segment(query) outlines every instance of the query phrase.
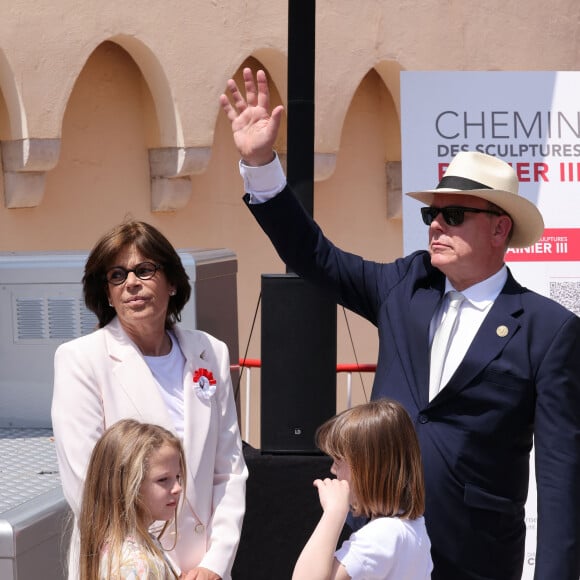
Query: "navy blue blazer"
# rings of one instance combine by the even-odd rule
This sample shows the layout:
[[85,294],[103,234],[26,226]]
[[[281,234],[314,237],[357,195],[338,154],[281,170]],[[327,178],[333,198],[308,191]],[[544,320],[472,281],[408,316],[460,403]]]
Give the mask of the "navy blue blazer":
[[379,331],[379,353],[372,397],[390,396],[403,404],[415,422],[422,450],[426,482],[426,518],[435,568],[432,578],[442,580],[521,580],[523,566],[525,533],[524,506],[528,491],[530,451],[534,442],[538,501],[537,549],[535,575],[536,580],[577,580],[580,576],[580,319],[561,305],[518,284],[511,273],[455,374],[443,390],[429,403],[429,325],[444,290],[445,276],[431,265],[429,253],[421,250],[387,265],[370,261],[336,248],[323,234],[288,188],[267,203],[248,206],[285,262],[294,272],[328,290],[337,302],[368,319]]

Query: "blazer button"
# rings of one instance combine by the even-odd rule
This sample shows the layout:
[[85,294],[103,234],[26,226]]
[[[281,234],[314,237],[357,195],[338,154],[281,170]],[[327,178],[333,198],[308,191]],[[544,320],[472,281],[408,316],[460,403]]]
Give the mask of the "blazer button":
[[194,529],[195,533],[200,534],[204,533],[205,529],[204,525],[201,523],[197,523]]
[[418,415],[418,419],[419,423],[424,424],[428,423],[429,421],[429,417],[423,414]]

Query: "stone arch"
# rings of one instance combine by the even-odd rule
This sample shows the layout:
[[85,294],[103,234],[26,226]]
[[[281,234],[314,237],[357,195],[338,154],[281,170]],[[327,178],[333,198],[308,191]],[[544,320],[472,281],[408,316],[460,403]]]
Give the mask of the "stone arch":
[[10,136],[14,139],[23,139],[28,137],[28,133],[27,122],[24,105],[17,84],[16,84],[12,68],[3,51],[0,48],[0,89],[2,92],[6,106],[10,125]]
[[3,51],[0,49],[0,87],[6,111],[10,139],[3,139],[0,144],[1,156],[0,161],[3,183],[4,203],[7,208],[32,207],[39,204],[44,191],[45,173],[56,165],[60,148],[60,139],[36,139],[29,136],[27,117],[23,100],[15,79],[12,68]]
[[[329,178],[334,172],[336,165],[336,154],[340,147],[341,136],[346,116],[355,94],[365,77],[372,71],[376,72],[384,85],[386,97],[383,101],[384,105],[381,116],[397,126],[397,139],[388,139],[386,132],[385,153],[387,163],[399,164],[399,168],[395,170],[392,166],[390,172],[397,181],[396,171],[400,173],[400,81],[399,74],[402,68],[396,61],[385,59],[371,66],[359,69],[358,74],[350,71],[347,77],[337,78],[334,82],[324,85],[326,93],[321,92],[317,94],[316,110],[315,175],[316,181],[321,181]],[[394,190],[398,186],[394,183]]]
[[171,88],[170,83],[159,60],[152,50],[141,40],[133,36],[125,34],[118,34],[107,39],[122,47],[133,59],[140,70],[150,90],[154,103],[159,125],[159,147],[184,147],[183,131],[180,117]]
[[153,212],[166,211],[174,211],[184,208],[191,198],[191,176],[205,171],[211,156],[211,146],[186,147],[180,113],[177,107],[170,82],[161,63],[153,51],[142,40],[127,34],[112,35],[108,40],[118,45],[126,51],[136,63],[149,89],[154,103],[158,132],[158,146],[149,149],[150,182],[151,188],[151,207]]

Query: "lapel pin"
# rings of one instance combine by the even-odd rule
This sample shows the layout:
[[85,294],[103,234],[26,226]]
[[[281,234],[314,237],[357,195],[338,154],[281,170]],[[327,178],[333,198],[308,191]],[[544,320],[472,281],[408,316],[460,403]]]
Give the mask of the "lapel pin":
[[198,368],[193,374],[193,382],[195,391],[198,397],[203,400],[208,400],[216,393],[217,383],[212,373],[210,370],[203,368]]
[[509,331],[507,326],[503,325],[499,325],[496,330],[496,334],[500,337],[504,337],[507,336]]

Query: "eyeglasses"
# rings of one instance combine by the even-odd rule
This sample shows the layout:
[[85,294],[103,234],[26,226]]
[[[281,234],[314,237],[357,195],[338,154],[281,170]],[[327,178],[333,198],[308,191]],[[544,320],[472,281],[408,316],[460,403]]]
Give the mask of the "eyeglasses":
[[437,216],[440,212],[441,213],[446,224],[450,226],[460,226],[464,221],[466,212],[475,213],[485,213],[499,216],[504,214],[500,212],[492,210],[458,206],[447,206],[442,208],[435,206],[421,207],[421,214],[424,223],[429,226]]
[[162,266],[151,262],[143,262],[138,264],[132,269],[127,269],[120,266],[116,266],[110,269],[106,273],[106,278],[109,283],[116,286],[123,284],[126,280],[130,272],[134,273],[136,277],[142,280],[152,279],[158,270],[162,269]]

